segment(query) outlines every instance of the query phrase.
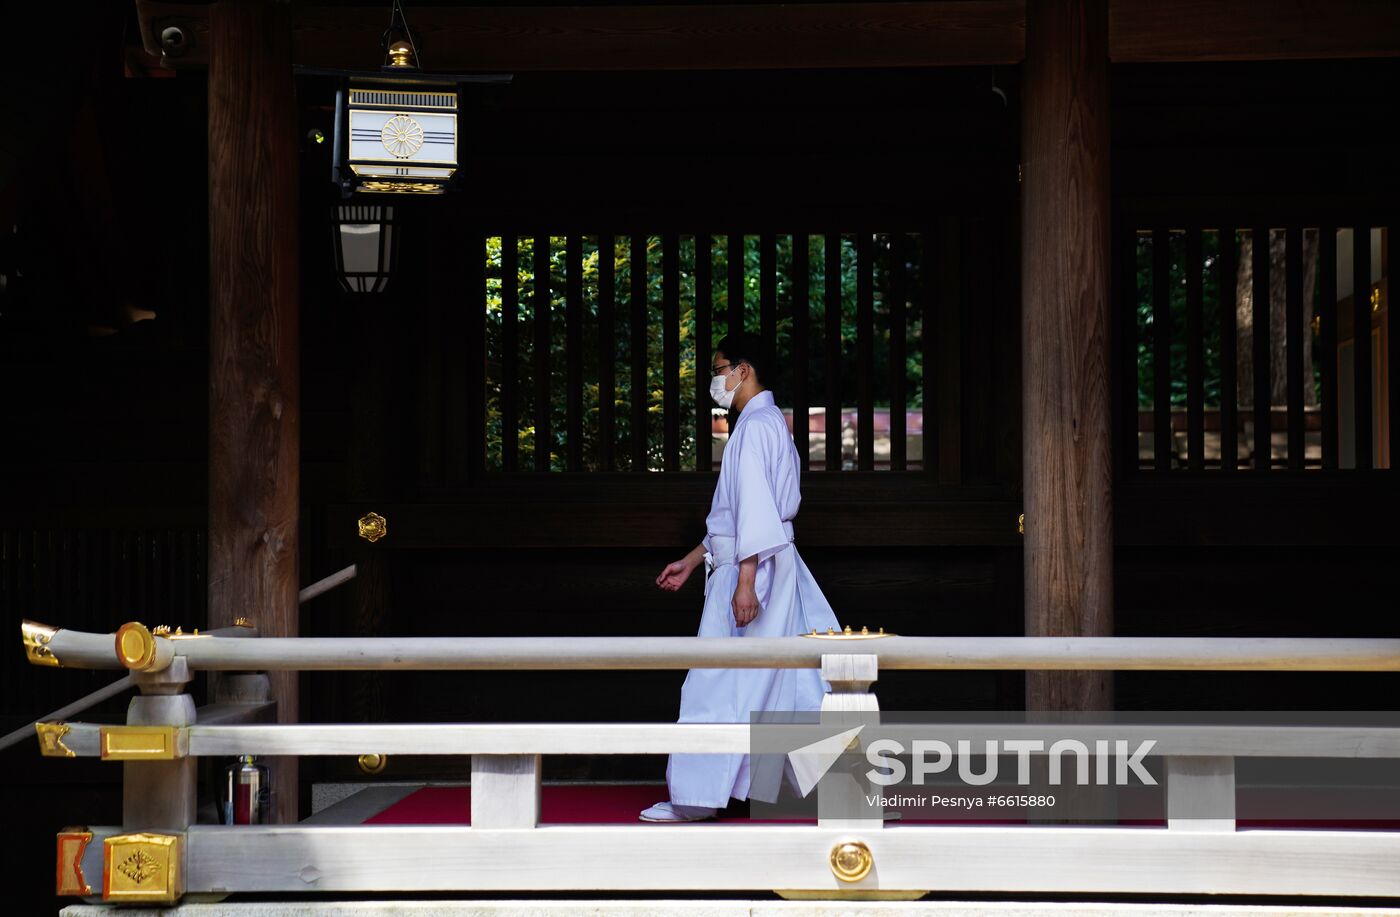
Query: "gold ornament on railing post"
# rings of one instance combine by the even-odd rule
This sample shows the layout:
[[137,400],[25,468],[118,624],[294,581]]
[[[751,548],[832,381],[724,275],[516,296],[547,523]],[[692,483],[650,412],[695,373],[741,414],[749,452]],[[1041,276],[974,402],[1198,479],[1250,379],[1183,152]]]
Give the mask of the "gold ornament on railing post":
[[57,844],[56,895],[61,896],[88,896],[93,894],[93,889],[86,879],[82,867],[82,860],[86,850],[93,838],[93,833],[85,826],[66,826],[57,834]]
[[150,833],[135,833],[104,838],[104,901],[119,901],[135,903],[174,903],[183,895],[182,850],[181,836]]
[[810,633],[800,634],[804,637],[823,639],[868,639],[895,636],[894,632],[887,633],[883,627],[878,628],[878,632],[871,632],[867,626],[862,626],[857,633],[849,624],[842,631],[838,632],[829,626],[824,634],[812,629]]

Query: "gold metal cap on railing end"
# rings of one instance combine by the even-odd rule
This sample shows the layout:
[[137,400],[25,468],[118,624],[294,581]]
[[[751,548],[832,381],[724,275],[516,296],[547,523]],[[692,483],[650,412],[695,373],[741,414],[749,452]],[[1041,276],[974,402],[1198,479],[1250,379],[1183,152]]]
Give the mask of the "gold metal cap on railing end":
[[25,618],[21,623],[22,639],[28,661],[35,665],[58,667],[62,665],[61,661],[48,646],[53,637],[60,629]]
[[36,722],[35,726],[36,732],[40,745],[41,755],[48,757],[61,757],[72,758],[77,756],[63,741],[63,739],[72,729],[66,722]]
[[126,668],[135,671],[148,671],[153,665],[157,656],[156,635],[144,625],[139,622],[129,622],[120,626],[115,635],[115,648],[118,659]]
[[358,766],[361,772],[369,776],[375,776],[382,773],[387,767],[388,759],[387,755],[372,753],[360,755],[357,760]]

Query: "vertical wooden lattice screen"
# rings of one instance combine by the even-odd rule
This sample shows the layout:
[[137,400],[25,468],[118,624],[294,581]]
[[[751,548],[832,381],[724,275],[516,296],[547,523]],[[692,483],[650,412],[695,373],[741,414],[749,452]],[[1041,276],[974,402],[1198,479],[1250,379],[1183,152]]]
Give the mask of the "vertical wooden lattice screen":
[[[924,424],[925,406],[938,407],[931,341],[945,311],[959,308],[956,269],[947,277],[940,233],[574,235],[486,235],[482,240],[486,282],[474,295],[485,295],[484,457],[484,471],[712,471],[728,427],[707,396],[711,351],[726,334],[747,329],[775,347],[777,371],[763,380],[787,414],[804,469],[938,471],[932,423]],[[840,431],[840,448],[827,449],[827,431]]]
[[1391,309],[1389,258],[1391,229],[1354,221],[1344,226],[1301,223],[1171,227],[1129,223],[1119,238],[1117,262],[1121,363],[1127,370],[1118,444],[1130,458],[1127,467],[1156,472],[1248,469],[1252,472],[1392,468],[1400,448],[1400,399],[1393,361],[1397,332]]

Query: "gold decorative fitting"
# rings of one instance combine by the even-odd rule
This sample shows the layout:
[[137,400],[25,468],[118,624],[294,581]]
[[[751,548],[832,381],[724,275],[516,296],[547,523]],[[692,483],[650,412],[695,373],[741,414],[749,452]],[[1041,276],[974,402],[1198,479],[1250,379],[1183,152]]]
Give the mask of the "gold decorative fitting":
[[35,727],[41,748],[41,755],[48,757],[65,757],[70,758],[77,757],[75,753],[63,743],[62,739],[72,729],[68,724],[60,722],[52,723],[36,723]]
[[177,835],[163,835],[147,833],[111,836],[104,840],[104,900],[139,903],[174,903],[183,893],[183,877],[181,873],[181,837]]
[[87,896],[92,894],[92,889],[85,879],[82,867],[82,859],[94,835],[84,827],[65,827],[57,834],[57,847],[56,894],[60,896]]
[[100,757],[104,760],[131,761],[174,760],[177,756],[177,726],[144,726],[101,726],[100,731]]
[[859,881],[867,876],[873,866],[873,856],[868,846],[863,841],[850,841],[837,844],[832,849],[830,856],[830,864],[833,874],[841,881],[851,883]]
[[26,618],[22,623],[22,637],[27,657],[30,663],[36,665],[57,667],[61,666],[61,662],[48,645],[59,629]]
[[1381,300],[1381,296],[1379,287],[1376,287],[1371,290],[1369,299],[1371,307],[1371,311],[1374,313],[1379,311]]
[[148,671],[154,664],[157,652],[155,635],[140,622],[128,622],[119,628],[115,636],[116,653],[119,659],[126,668],[137,671]]
[[1024,535],[1025,531],[1025,513],[1020,513],[1018,519],[1018,533]]
[[234,619],[233,626],[247,628],[252,628],[253,626],[250,618],[246,616],[241,616]]
[[417,69],[413,59],[414,55],[412,47],[407,41],[400,40],[393,43],[389,46],[388,53],[390,60],[389,67],[408,69]]
[[358,532],[359,536],[373,543],[387,534],[387,519],[375,512],[370,512],[358,519]]
[[883,627],[879,628],[877,632],[871,632],[868,627],[863,626],[857,633],[852,627],[848,625],[839,633],[833,628],[828,627],[825,633],[819,633],[815,628],[809,633],[800,636],[821,639],[868,639],[895,636],[895,633],[887,633]]
[[197,628],[192,629],[192,632],[187,634],[183,632],[182,628],[177,627],[174,633],[169,635],[170,639],[187,639],[208,637],[208,634],[201,634]]
[[359,184],[359,190],[367,192],[386,193],[417,193],[436,194],[444,192],[444,187],[439,184],[424,182],[368,180]]
[[387,755],[372,753],[358,756],[358,766],[361,772],[369,776],[375,776],[381,773],[386,769],[388,761]]

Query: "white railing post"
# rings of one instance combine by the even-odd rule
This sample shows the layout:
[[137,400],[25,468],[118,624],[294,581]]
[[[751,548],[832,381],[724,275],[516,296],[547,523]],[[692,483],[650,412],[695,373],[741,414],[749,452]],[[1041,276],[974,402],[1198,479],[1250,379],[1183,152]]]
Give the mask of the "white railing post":
[[[874,654],[823,654],[821,658],[821,677],[830,683],[831,689],[823,698],[821,716],[822,727],[833,726],[838,728],[845,722],[854,726],[878,721],[879,703],[869,687],[878,679],[878,656]],[[864,776],[865,768],[854,755],[844,755],[823,779],[818,788],[818,823],[820,827],[842,829],[877,829],[883,826],[882,808],[868,806],[865,798],[874,791]],[[859,750],[861,739],[857,735],[851,750]],[[863,813],[853,818],[852,813]]]
[[1165,759],[1166,782],[1165,787],[1166,814],[1169,830],[1232,832],[1236,830],[1235,759],[1231,756],[1180,756],[1168,755]]
[[470,819],[472,828],[536,828],[539,822],[541,789],[541,754],[475,754],[471,756]]
[[[128,831],[160,830],[183,831],[196,821],[196,758],[178,753],[171,735],[169,751],[174,758],[123,761],[123,828]],[[192,677],[184,658],[176,656],[168,668],[158,672],[133,672],[133,680],[142,693],[129,702],[127,727],[157,727],[148,734],[154,738],[161,727],[178,730],[196,723],[196,709],[193,699],[185,690]],[[125,757],[141,749],[129,749],[112,757]],[[142,732],[132,733],[134,739],[140,739]]]

